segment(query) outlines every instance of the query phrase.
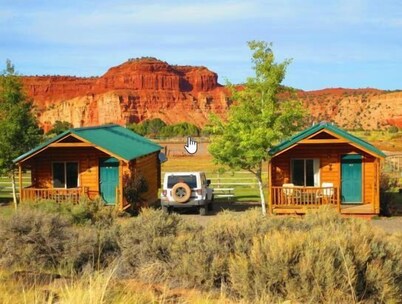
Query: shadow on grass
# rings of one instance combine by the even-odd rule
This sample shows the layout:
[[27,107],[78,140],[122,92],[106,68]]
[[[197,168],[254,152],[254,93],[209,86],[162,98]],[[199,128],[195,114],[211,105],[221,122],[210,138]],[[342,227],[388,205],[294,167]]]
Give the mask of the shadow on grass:
[[249,209],[262,207],[260,206],[262,205],[258,202],[247,202],[243,201],[231,202],[220,201],[216,202],[215,203],[213,209],[209,214],[214,215],[215,215],[220,212],[225,210],[235,212],[243,212]]
[[[261,203],[256,200],[260,197],[256,196],[240,196],[242,197],[237,196],[236,198],[228,198],[230,199],[223,198],[215,199],[213,206],[213,210],[208,211],[207,216],[213,216],[223,211],[239,212],[243,212],[250,209],[255,208],[261,208]],[[198,214],[198,208],[194,207],[194,208],[187,207],[185,208],[175,208],[173,212],[177,212],[180,214]]]
[[402,214],[402,193],[398,192],[388,191],[380,191],[380,216],[390,217],[393,216],[401,216]]
[[8,198],[0,197],[0,207],[3,206],[7,206],[12,204],[13,203],[12,199]]
[[6,218],[10,217],[15,212],[14,205],[12,199],[8,198],[1,198],[0,196],[0,220]]

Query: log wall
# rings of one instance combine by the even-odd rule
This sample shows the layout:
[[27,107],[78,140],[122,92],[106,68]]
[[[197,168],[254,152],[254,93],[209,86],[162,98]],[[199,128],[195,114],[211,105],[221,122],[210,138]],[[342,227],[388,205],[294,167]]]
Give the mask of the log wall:
[[[79,170],[79,187],[87,187],[89,199],[94,199],[99,196],[99,159],[111,157],[111,156],[95,148],[89,147],[53,148],[49,148],[27,160],[23,165],[31,168],[32,187],[53,189],[52,162],[78,162]],[[160,176],[160,163],[158,157],[158,152],[133,160],[129,164],[120,160],[119,176],[120,174],[117,196],[117,203],[123,209],[127,204],[123,202],[123,176],[134,174],[141,174],[146,179],[148,186],[148,191],[142,196],[148,205],[155,203],[158,199],[158,191],[161,183]]]
[[106,158],[111,156],[94,148],[49,148],[30,159],[25,163],[31,165],[32,186],[39,188],[53,188],[52,179],[52,162],[78,162],[79,170],[79,187],[88,187],[88,194],[91,199],[96,198],[99,194],[99,158]]
[[154,204],[158,199],[158,191],[160,187],[161,179],[160,174],[160,164],[158,156],[158,153],[154,153],[149,155],[136,159],[130,162],[131,173],[135,175],[136,174],[143,176],[147,182],[148,187],[148,191],[141,196],[146,200],[148,204]]
[[379,200],[378,187],[378,181],[379,177],[378,170],[378,160],[373,156],[350,145],[346,144],[327,146],[329,145],[299,145],[272,158],[271,163],[272,173],[271,171],[272,186],[282,186],[286,178],[291,181],[291,159],[295,159],[299,158],[303,159],[307,158],[320,160],[320,183],[327,182],[333,183],[335,188],[340,188],[341,184],[341,156],[345,154],[356,153],[363,155],[362,163],[363,191],[362,199],[364,204],[373,204],[377,205]]

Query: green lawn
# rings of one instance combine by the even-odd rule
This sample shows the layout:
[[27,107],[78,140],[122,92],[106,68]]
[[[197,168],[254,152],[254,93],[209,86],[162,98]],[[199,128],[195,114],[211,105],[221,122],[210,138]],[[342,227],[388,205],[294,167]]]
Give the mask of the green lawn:
[[[260,201],[259,196],[259,192],[257,182],[253,174],[247,171],[241,170],[233,172],[233,171],[227,168],[222,168],[222,166],[214,164],[212,158],[208,156],[203,156],[199,157],[195,156],[189,156],[187,157],[175,157],[171,158],[166,162],[162,164],[162,180],[164,172],[185,171],[203,171],[206,173],[207,179],[211,179],[211,188],[234,188],[234,193],[235,197],[231,199],[225,198],[219,198],[220,201],[233,200],[243,202],[253,202]],[[263,181],[266,189],[267,177],[267,165],[264,165]]]
[[[12,198],[11,178],[4,176],[0,176],[0,201],[1,203],[1,199]],[[31,176],[30,178],[30,173],[27,173],[23,174],[23,187],[29,186],[30,184]],[[16,175],[16,181],[17,193],[18,191],[18,178]]]
[[5,218],[11,216],[14,212],[14,206],[11,198],[0,198],[0,218]]

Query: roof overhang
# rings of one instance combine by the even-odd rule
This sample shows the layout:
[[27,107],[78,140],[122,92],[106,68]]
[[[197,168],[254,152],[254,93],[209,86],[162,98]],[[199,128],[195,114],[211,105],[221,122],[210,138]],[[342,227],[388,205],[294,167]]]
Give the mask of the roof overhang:
[[[312,145],[329,144],[333,145],[342,144],[348,144],[364,152],[377,158],[383,159],[385,156],[381,151],[381,154],[374,151],[366,148],[358,143],[357,140],[351,140],[354,138],[347,138],[336,132],[337,129],[331,130],[325,126],[312,133],[308,134],[304,137],[303,137],[286,147],[278,151],[271,154],[271,158],[278,156],[300,145]],[[318,135],[323,133],[328,133],[332,138],[313,139]],[[349,137],[353,135],[348,134]]]
[[[88,141],[76,134],[68,132],[64,132],[66,133],[60,134],[64,136],[58,136],[49,141],[38,148],[36,148],[22,155],[14,160],[15,163],[20,164],[28,160],[41,153],[49,148],[68,148],[87,147],[91,147],[103,152],[117,159],[125,162],[129,162],[130,160],[125,159],[111,152]],[[74,138],[80,141],[78,142],[61,142],[70,137]]]

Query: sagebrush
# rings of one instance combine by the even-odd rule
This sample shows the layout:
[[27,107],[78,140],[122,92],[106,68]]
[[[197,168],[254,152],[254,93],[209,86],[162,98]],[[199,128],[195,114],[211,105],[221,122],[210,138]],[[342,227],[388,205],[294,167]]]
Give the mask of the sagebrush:
[[330,302],[399,303],[402,292],[402,234],[388,235],[373,228],[369,222],[357,219],[343,218],[332,209],[322,209],[317,212],[308,214],[303,218],[281,217],[263,217],[258,210],[251,210],[243,213],[223,212],[212,218],[205,227],[190,222],[177,214],[166,214],[159,210],[145,209],[138,216],[120,221],[92,221],[75,221],[71,216],[58,213],[51,207],[46,211],[33,208],[22,209],[12,217],[0,223],[0,267],[13,267],[38,271],[58,271],[62,268],[71,270],[78,276],[96,271],[107,271],[112,264],[114,279],[124,280],[133,279],[152,284],[165,284],[171,287],[195,288],[217,293],[234,301],[262,303],[284,301],[324,303]]

